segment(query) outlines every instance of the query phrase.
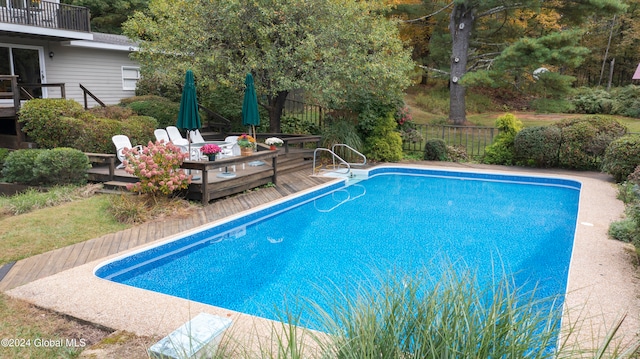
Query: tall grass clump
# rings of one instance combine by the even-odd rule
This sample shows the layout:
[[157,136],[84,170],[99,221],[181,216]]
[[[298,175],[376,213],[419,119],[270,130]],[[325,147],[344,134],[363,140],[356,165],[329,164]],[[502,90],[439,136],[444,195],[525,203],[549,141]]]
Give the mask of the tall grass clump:
[[418,275],[390,276],[361,286],[353,293],[327,293],[328,298],[334,298],[328,311],[316,306],[316,312],[330,339],[323,346],[323,352],[332,358],[546,358],[552,358],[560,326],[560,311],[551,299],[537,299],[533,292],[522,292],[506,279],[499,280],[486,287],[481,286],[475,276],[469,273],[459,274],[453,270],[447,271],[440,277],[431,277],[426,270]]
[[89,196],[95,192],[96,186],[89,186],[79,187],[75,185],[67,185],[63,186],[52,186],[45,191],[41,191],[37,189],[30,188],[23,192],[9,197],[0,197],[0,205],[3,211],[15,215],[26,213],[38,209],[55,206],[64,203]]

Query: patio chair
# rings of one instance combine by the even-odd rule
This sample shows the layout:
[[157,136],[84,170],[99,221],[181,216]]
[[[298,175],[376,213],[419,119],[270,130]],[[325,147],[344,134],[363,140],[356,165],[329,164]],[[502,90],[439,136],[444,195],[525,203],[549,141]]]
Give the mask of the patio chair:
[[122,163],[115,168],[120,169],[125,168],[123,163],[126,158],[123,153],[123,151],[126,147],[128,149],[137,148],[139,152],[143,150],[141,145],[132,146],[129,138],[125,135],[116,135],[111,138],[116,148],[116,154],[118,159]]
[[238,156],[241,154],[240,147],[237,143],[237,140],[239,136],[227,136],[224,141],[230,143],[223,151],[227,150],[228,154],[226,155],[231,156]]
[[165,129],[156,129],[155,131],[154,129],[154,134],[157,141],[163,141],[166,143],[172,142],[171,141],[167,132]]
[[172,143],[173,143],[178,146],[188,146],[189,143],[188,140],[183,137],[177,127],[173,126],[168,126],[167,128],[166,126],[166,131]]
[[205,140],[198,129],[194,130],[196,131],[190,131],[190,137],[191,143],[203,143],[207,142]]

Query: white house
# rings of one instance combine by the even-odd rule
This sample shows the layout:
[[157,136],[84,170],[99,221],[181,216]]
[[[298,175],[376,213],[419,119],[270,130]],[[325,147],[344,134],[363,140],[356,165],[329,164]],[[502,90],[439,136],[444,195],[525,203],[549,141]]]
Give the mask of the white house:
[[[136,45],[123,36],[90,32],[89,10],[83,7],[61,4],[56,0],[0,0],[0,76],[13,75],[17,81],[21,99],[32,97],[73,99],[85,105],[85,91],[81,89],[81,85],[104,104],[117,104],[120,99],[133,96],[140,74],[138,64],[129,58],[130,53],[137,50]],[[15,119],[5,113],[5,117],[0,117],[0,147],[4,135],[20,136],[18,126],[13,126]],[[11,91],[7,81],[0,81],[0,92],[7,93]],[[99,104],[90,96],[86,96],[88,108]],[[1,100],[6,105],[13,102],[6,96]]]

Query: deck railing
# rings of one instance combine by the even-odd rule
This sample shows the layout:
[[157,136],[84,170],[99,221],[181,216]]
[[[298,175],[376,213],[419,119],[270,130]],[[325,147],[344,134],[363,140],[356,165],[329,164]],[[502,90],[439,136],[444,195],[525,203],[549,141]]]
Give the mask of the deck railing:
[[63,4],[42,0],[25,0],[23,1],[4,1],[5,6],[0,5],[0,22],[41,27],[48,28],[69,30],[83,32],[90,32],[90,16],[88,8],[78,6]]

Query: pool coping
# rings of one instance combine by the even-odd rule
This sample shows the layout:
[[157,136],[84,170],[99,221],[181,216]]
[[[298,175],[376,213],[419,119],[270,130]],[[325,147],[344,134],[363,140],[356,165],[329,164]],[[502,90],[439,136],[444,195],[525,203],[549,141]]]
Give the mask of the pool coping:
[[[616,197],[617,190],[608,176],[585,172],[534,170],[518,168],[466,165],[462,167],[451,164],[419,164],[393,165],[393,167],[412,166],[468,172],[480,171],[534,177],[560,177],[578,181],[582,184],[576,234],[567,284],[568,294],[565,301],[567,310],[565,316],[570,318],[569,323],[579,315],[583,320],[584,337],[581,341],[590,341],[594,332],[598,341],[610,327],[626,312],[627,317],[621,329],[627,339],[637,338],[640,319],[639,279],[633,264],[629,245],[608,239],[606,234],[610,222],[620,218],[625,207]],[[42,307],[47,308],[111,328],[126,330],[141,335],[164,336],[202,311],[234,320],[233,333],[250,341],[255,335],[268,337],[273,323],[268,320],[208,305],[107,281],[94,276],[94,269],[101,263],[183,235],[186,232],[88,263],[7,291],[9,296],[26,300]],[[233,216],[238,218],[248,212],[244,211]],[[314,187],[300,193],[318,189]]]

